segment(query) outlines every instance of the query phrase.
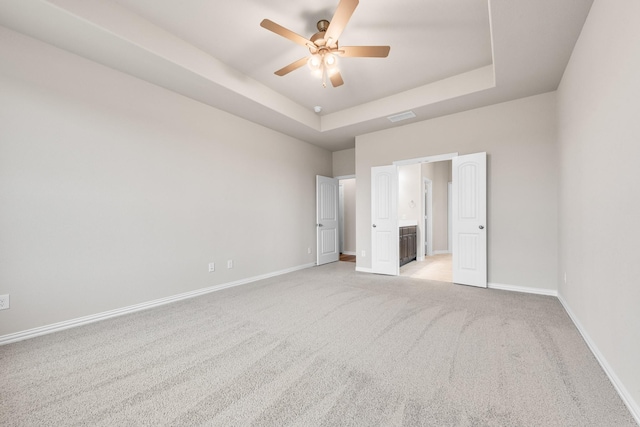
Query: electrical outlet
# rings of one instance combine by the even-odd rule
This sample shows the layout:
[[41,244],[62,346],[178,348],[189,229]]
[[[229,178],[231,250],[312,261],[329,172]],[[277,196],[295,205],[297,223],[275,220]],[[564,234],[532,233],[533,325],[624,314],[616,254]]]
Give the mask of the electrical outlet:
[[233,262],[232,260],[228,260],[227,263],[227,268],[229,269],[233,268]]
[[214,272],[215,270],[215,263],[212,262],[208,264],[209,270],[209,272]]
[[366,253],[365,250],[362,250],[361,252],[361,256],[364,257],[366,257]]
[[308,254],[309,254],[313,253],[311,251],[311,247],[308,247],[308,252],[307,250]]
[[9,309],[10,307],[10,297],[7,293],[6,295],[0,295],[0,310]]

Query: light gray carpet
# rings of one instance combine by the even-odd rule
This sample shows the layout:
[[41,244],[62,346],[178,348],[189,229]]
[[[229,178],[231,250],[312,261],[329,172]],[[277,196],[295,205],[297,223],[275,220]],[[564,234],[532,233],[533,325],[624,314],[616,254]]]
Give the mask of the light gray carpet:
[[349,425],[464,426],[632,426],[636,424],[556,298],[465,287],[442,283],[355,273],[353,263],[334,263],[81,327],[0,347],[0,424],[27,426],[52,425],[168,425],[345,426]]

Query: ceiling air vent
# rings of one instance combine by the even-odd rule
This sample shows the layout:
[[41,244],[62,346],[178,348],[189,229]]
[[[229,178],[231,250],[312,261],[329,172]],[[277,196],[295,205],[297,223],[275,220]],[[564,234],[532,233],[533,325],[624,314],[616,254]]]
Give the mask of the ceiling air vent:
[[400,113],[390,116],[387,117],[388,120],[395,123],[396,122],[416,117],[415,113],[412,111],[405,111],[407,112]]

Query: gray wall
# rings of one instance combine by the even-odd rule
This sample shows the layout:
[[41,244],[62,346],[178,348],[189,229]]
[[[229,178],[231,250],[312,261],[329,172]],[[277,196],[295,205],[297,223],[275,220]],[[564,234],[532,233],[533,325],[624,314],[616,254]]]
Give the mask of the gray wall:
[[637,226],[640,218],[640,169],[638,165],[640,152],[640,2],[633,0],[604,1],[595,0],[558,90],[560,165],[561,174],[560,233],[561,260],[559,272],[560,295],[614,375],[620,380],[620,385],[633,401],[636,417],[640,417],[640,271],[639,254],[640,230]]
[[[10,31],[0,27],[0,231],[0,294],[11,294],[11,308],[0,312],[0,335],[11,333],[263,274],[304,265],[315,262],[315,174],[332,176],[331,153]],[[217,272],[208,274],[206,265],[215,260]],[[234,260],[234,269],[225,268],[228,259]]]
[[355,175],[355,149],[347,149],[345,150],[337,151],[332,153],[333,177],[348,176]]
[[[488,155],[488,282],[550,290],[557,290],[558,234],[557,191],[556,98],[554,92],[540,95],[364,135],[356,138],[356,173],[359,191],[357,197],[357,234],[358,256],[363,249],[367,255],[371,253],[370,167],[391,164],[393,161],[456,152],[463,154],[486,151]],[[365,269],[371,267],[370,257],[358,257],[357,266]]]

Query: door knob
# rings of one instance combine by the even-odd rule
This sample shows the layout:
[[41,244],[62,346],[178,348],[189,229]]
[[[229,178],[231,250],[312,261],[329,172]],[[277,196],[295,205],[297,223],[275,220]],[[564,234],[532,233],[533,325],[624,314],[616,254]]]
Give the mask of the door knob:
[[481,225],[480,224],[479,229],[484,229],[484,227],[485,226]]
[[317,224],[318,227],[323,227],[323,224]]
[[376,224],[373,224],[372,227],[375,228],[377,227]]

